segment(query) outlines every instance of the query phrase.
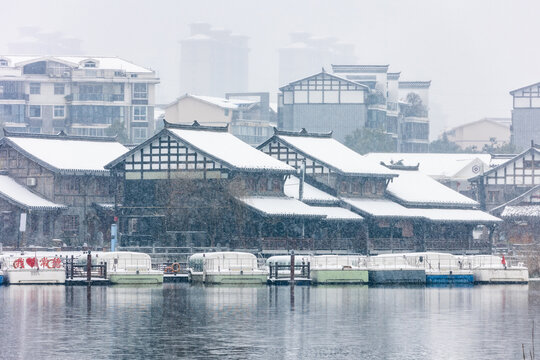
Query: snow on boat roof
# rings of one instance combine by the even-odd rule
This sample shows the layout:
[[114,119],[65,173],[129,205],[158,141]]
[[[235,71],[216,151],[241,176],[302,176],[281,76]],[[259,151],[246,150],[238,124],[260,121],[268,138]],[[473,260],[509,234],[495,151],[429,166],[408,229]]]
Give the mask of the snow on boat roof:
[[364,175],[390,177],[395,176],[395,172],[363,156],[330,137],[300,136],[276,135],[282,140],[306,155],[324,163],[335,170],[342,173],[350,175]]
[[342,198],[343,201],[355,208],[359,211],[375,217],[419,218],[422,218],[438,222],[470,222],[479,223],[498,222],[502,220],[482,211],[471,209],[455,209],[421,208],[407,208],[395,202],[385,199],[346,198]]
[[540,205],[523,205],[513,206],[507,205],[501,214],[501,217],[505,218],[516,217],[540,217]]
[[201,151],[220,161],[222,161],[236,168],[244,170],[267,170],[290,173],[296,172],[292,167],[256,149],[228,132],[207,130],[201,130],[196,127],[192,128],[182,127],[184,128],[166,128],[174,135]]
[[453,154],[429,153],[367,153],[366,157],[378,163],[383,162],[386,164],[396,163],[402,161],[404,166],[415,166],[419,164],[419,171],[435,178],[449,178],[453,177],[473,161],[479,158],[485,165],[487,170],[491,161],[491,154],[463,154],[459,153]]
[[[338,203],[339,201],[337,198],[305,182],[304,181],[303,197],[302,201],[306,202],[329,203]],[[288,196],[299,200],[299,185],[300,181],[298,177],[292,175],[285,181],[284,188],[284,193]]]
[[32,192],[28,189],[11,178],[7,175],[0,175],[0,196],[10,202],[24,207],[25,208],[36,210],[49,210],[66,209],[66,205],[60,205],[52,202]]
[[267,216],[298,217],[308,217],[319,218],[328,220],[362,221],[362,217],[346,209],[338,207],[327,207],[311,206],[293,198],[283,197],[255,197],[247,197],[239,198],[240,201],[259,212]]
[[65,136],[22,136],[18,134],[14,136],[8,134],[4,139],[8,142],[46,167],[63,172],[108,172],[103,166],[127,152],[128,148],[116,141],[112,141],[105,139]]
[[213,259],[220,258],[229,258],[227,259],[233,258],[256,259],[256,256],[250,253],[242,252],[234,252],[230,251],[228,252],[214,252],[200,253],[196,253],[190,256],[189,259],[192,260],[192,259],[205,258]]
[[386,191],[388,194],[400,200],[405,204],[424,205],[446,205],[472,207],[480,205],[475,201],[457,192],[435,180],[429,176],[418,171],[398,170],[394,170],[399,176],[393,179],[388,185]]

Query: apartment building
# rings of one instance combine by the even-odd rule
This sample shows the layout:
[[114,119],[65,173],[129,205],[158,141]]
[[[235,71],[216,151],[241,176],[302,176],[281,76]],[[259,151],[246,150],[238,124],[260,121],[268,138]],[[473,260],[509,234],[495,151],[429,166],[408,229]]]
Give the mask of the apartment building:
[[154,122],[155,86],[160,82],[154,71],[117,57],[51,56],[24,56],[0,55],[0,121],[9,131],[50,134],[64,131],[70,134],[96,136],[112,135],[105,131],[115,123],[123,124],[129,142],[138,143],[154,133]]
[[404,152],[427,152],[429,143],[429,89],[432,81],[402,81],[400,72],[389,72],[389,65],[332,65],[332,69],[335,74],[355,82],[368,86],[370,90],[367,100],[367,116],[366,127],[382,130],[391,135],[395,142],[397,151]]
[[269,102],[270,94],[266,92],[250,93],[225,93],[225,98],[187,94],[183,95],[165,107],[165,119],[171,124],[191,124],[196,120],[200,125],[219,126],[228,125],[228,131],[245,142],[253,146],[259,145],[273,135],[273,129],[276,125],[277,116],[274,105]]
[[190,37],[181,40],[180,79],[181,93],[205,94],[211,96],[222,96],[227,92],[243,92],[248,90],[248,64],[249,56],[248,37],[233,33],[229,30],[214,27],[206,23],[192,23],[190,27]]
[[540,82],[511,91],[510,94],[513,98],[511,137],[511,141],[518,151],[522,151],[528,148],[531,141],[536,143],[540,142]]

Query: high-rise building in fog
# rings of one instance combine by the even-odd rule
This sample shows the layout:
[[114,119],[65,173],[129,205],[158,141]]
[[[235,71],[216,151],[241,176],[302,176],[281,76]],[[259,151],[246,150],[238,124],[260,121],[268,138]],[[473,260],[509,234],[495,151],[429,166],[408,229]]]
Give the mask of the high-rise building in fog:
[[290,33],[291,43],[283,48],[279,49],[279,85],[283,86],[293,81],[321,71],[322,67],[330,68],[330,64],[340,63],[341,64],[351,64],[356,63],[354,44],[344,43],[333,37],[317,37],[305,32]]
[[248,37],[232,33],[228,30],[215,28],[206,23],[190,24],[191,36],[181,41],[180,87],[182,93],[216,96],[222,96],[227,92],[244,92],[248,90]]
[[63,55],[78,55],[82,54],[81,45],[81,40],[73,37],[67,37],[59,32],[43,32],[38,27],[29,26],[19,28],[20,38],[13,41],[8,44],[9,53],[20,55],[48,55],[52,54]]

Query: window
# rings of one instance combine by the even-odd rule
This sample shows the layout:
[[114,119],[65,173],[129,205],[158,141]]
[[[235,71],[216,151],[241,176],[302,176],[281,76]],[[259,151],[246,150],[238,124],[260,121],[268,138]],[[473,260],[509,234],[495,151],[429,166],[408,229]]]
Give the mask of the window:
[[84,67],[87,68],[96,68],[96,63],[92,61],[88,61],[84,63]]
[[79,221],[79,216],[75,215],[64,215],[62,219],[62,230],[67,231],[78,231]]
[[41,116],[41,105],[30,105],[29,108],[29,117],[32,118],[40,118]]
[[140,142],[144,141],[147,137],[147,129],[145,128],[134,128],[133,131],[133,140],[136,142]]
[[40,83],[30,83],[30,94],[40,94]]
[[7,66],[8,66],[8,61],[4,59],[0,59],[0,66],[4,67]]
[[136,122],[146,121],[147,119],[147,108],[144,106],[134,106],[133,109],[133,121]]
[[65,118],[65,106],[61,105],[55,105],[54,108],[53,113],[53,117],[56,118]]
[[57,95],[64,95],[65,93],[65,85],[62,83],[55,83],[54,86],[54,94]]
[[499,202],[499,191],[488,191],[488,202],[492,202],[491,203],[495,202],[495,203]]
[[133,93],[133,98],[136,99],[147,99],[147,84],[145,83],[136,83],[134,84]]

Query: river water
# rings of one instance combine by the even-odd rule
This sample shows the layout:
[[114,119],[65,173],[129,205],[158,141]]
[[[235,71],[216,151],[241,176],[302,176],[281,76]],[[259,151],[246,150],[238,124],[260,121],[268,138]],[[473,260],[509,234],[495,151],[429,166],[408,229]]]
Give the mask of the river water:
[[[254,287],[198,286],[186,284],[167,284],[157,287],[128,287],[0,286],[0,359],[103,359],[116,358],[145,359],[149,358],[226,359],[522,359],[522,343],[528,353],[531,348],[533,319],[540,329],[540,283],[526,285],[506,285],[445,288],[419,287],[313,286],[280,287],[260,286]],[[540,353],[540,342],[535,346]]]

